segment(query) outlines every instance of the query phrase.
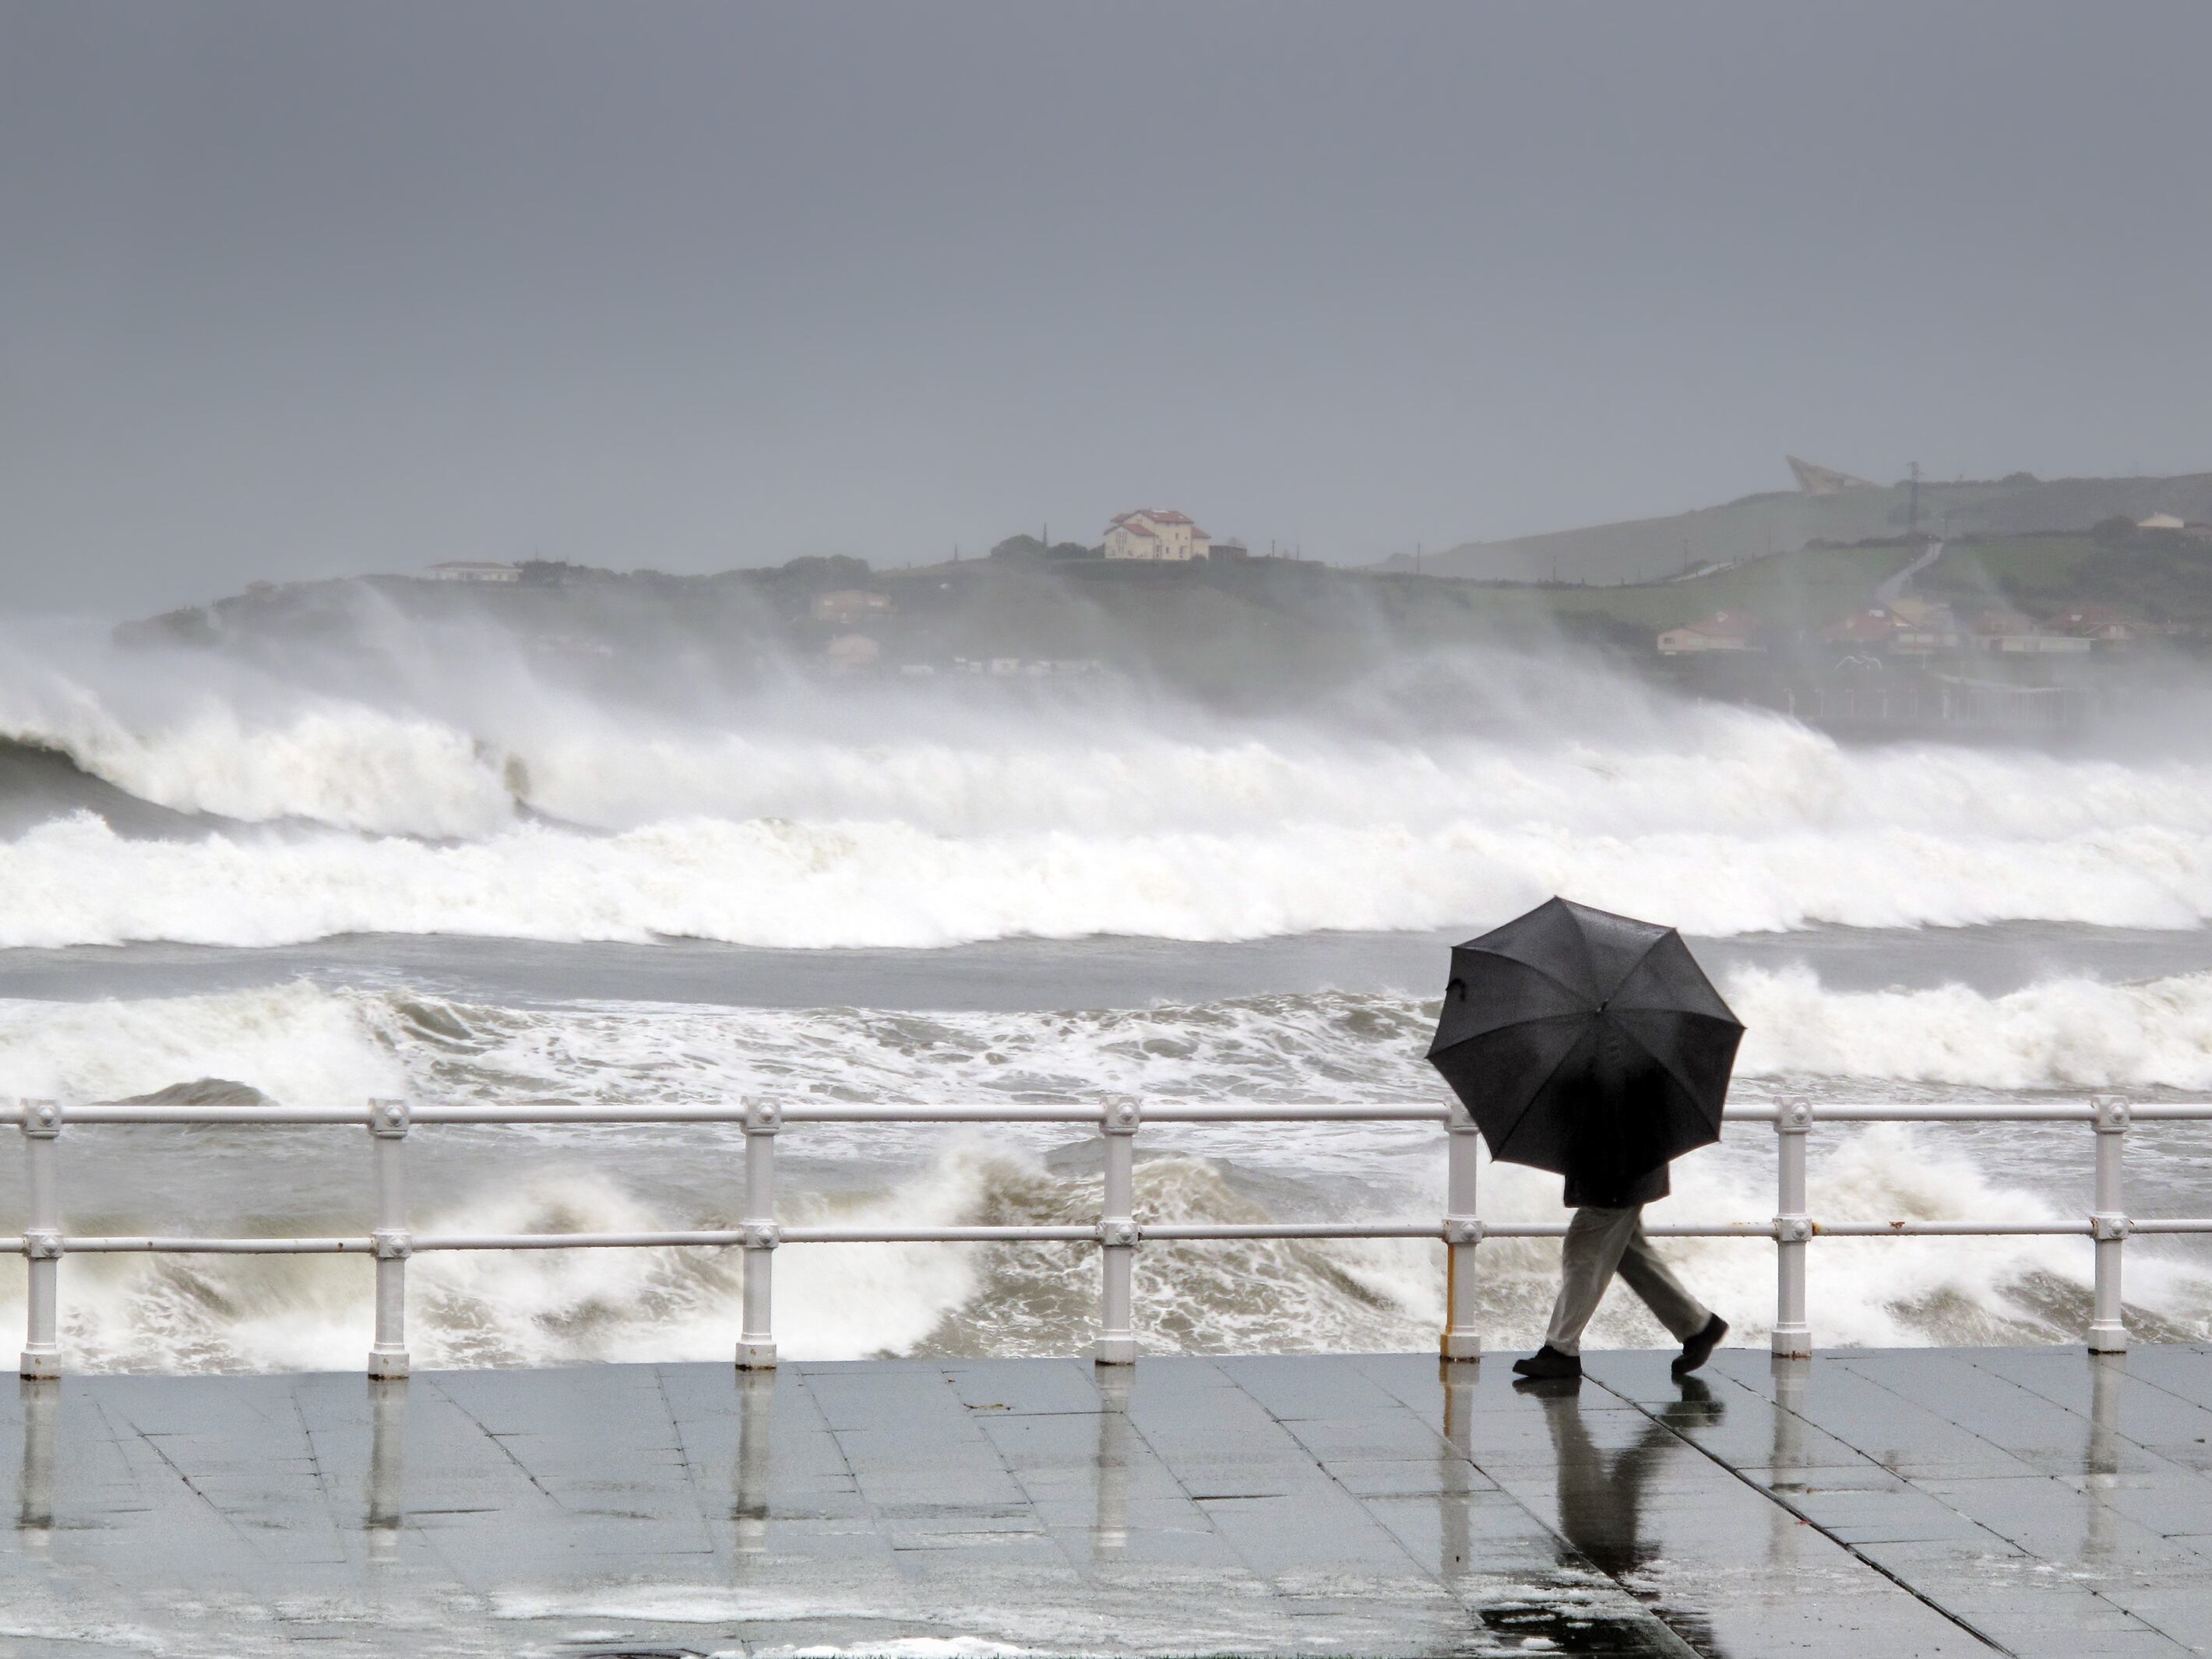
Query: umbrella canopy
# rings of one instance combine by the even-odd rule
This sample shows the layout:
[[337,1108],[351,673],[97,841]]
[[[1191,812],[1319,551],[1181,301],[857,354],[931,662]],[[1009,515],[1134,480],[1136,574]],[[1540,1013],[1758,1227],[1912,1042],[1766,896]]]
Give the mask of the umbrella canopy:
[[1742,1029],[1674,930],[1554,898],[1492,932],[1455,947],[1440,1022],[1428,1056],[1468,1109],[1495,1158],[1558,1172],[1589,1191],[1624,1194],[1671,1158],[1719,1139],[1722,1110]]

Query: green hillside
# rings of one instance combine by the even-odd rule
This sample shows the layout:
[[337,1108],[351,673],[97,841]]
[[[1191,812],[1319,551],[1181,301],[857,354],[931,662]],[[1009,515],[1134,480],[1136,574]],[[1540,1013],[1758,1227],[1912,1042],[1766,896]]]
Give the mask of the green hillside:
[[[1677,514],[1497,541],[1466,543],[1431,556],[1428,562],[1439,574],[1485,580],[1654,581],[1704,564],[1732,562],[1821,544],[1843,544],[1899,536],[1908,529],[1912,492],[1899,484],[1853,487],[1820,496],[1794,491],[1757,494],[1727,504]],[[2212,521],[2212,472],[2164,477],[2036,479],[2024,473],[1996,481],[1921,482],[1918,493],[1918,529],[1954,538],[2083,533],[2100,520],[2118,514],[2135,520],[2165,512],[2191,521]]]

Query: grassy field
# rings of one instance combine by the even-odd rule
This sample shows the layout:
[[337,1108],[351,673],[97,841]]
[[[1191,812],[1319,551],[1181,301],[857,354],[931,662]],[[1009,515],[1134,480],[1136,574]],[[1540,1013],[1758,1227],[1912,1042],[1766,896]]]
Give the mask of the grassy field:
[[2079,596],[2081,578],[2093,563],[2113,556],[2084,536],[2070,538],[2037,538],[1990,542],[1948,548],[1937,563],[1916,579],[1916,587],[1929,597],[1942,597],[1961,605],[2000,605],[2034,610],[2051,608]]
[[1398,574],[1375,575],[1367,580],[1410,610],[1417,602],[1455,608],[1508,629],[1553,623],[1572,633],[1580,625],[1625,639],[1632,634],[1650,634],[1707,618],[1723,610],[1746,611],[1770,622],[1804,621],[1819,626],[1866,605],[1878,585],[1911,561],[1911,549],[1880,547],[1814,550],[1766,556],[1700,577],[1658,584],[1601,586],[1504,586]]

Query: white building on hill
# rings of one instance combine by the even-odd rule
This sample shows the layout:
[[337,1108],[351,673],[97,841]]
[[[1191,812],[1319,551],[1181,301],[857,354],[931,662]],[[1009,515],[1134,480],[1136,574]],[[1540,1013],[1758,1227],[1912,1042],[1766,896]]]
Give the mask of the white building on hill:
[[430,566],[424,574],[428,580],[442,581],[485,583],[513,583],[520,580],[520,567],[512,563],[457,560]]
[[1186,515],[1177,510],[1146,508],[1122,514],[1113,520],[1104,538],[1104,556],[1109,559],[1137,559],[1159,561],[1184,561],[1208,558],[1212,544],[1207,534]]

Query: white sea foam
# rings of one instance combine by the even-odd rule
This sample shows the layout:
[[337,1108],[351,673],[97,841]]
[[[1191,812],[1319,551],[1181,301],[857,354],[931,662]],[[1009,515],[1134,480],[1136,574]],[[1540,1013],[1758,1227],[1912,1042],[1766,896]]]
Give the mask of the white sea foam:
[[928,692],[877,703],[769,697],[677,710],[618,706],[540,682],[489,647],[481,666],[387,701],[292,686],[229,664],[168,679],[111,667],[95,684],[25,658],[0,671],[0,734],[62,749],[88,773],[158,805],[270,826],[167,842],[125,840],[89,815],[46,821],[0,847],[0,946],[165,939],[251,946],[354,932],[453,933],[563,940],[639,940],[672,934],[774,946],[932,946],[1018,935],[1121,934],[1224,941],[1325,929],[1420,929],[1495,919],[1555,891],[1714,934],[1832,924],[1904,928],[2027,919],[2146,928],[2190,928],[2212,918],[2212,768],[2190,761],[2127,763],[1923,744],[1854,750],[1778,716],[1682,703],[1600,679],[1604,707],[1478,707],[1455,728],[1388,712],[1235,720],[1186,707],[1109,698],[995,711]]
[[1729,977],[1729,999],[1748,1029],[1739,1069],[1756,1076],[1808,1075],[2018,1090],[2166,1087],[2190,1090],[2212,1089],[2212,975],[2197,974],[2136,984],[2109,984],[2076,976],[2050,979],[1995,998],[1956,983],[1930,989],[1845,994],[1824,988],[1808,969],[1778,973],[1742,970]]
[[[428,1254],[413,1261],[410,1346],[425,1366],[725,1359],[739,1318],[742,1273],[734,1252],[663,1250]],[[778,1259],[778,1342],[794,1358],[847,1358],[890,1353],[1055,1354],[1079,1351],[1091,1332],[1097,1268],[1078,1246],[793,1246]],[[73,1267],[64,1339],[88,1370],[346,1370],[357,1363],[370,1320],[371,1282],[357,1261],[84,1258]],[[1425,1346],[1442,1316],[1443,1273],[1436,1248],[1412,1241],[1247,1243],[1152,1247],[1141,1255],[1136,1290],[1146,1348],[1170,1352],[1393,1351]],[[2086,1313],[2087,1255],[2073,1239],[1828,1240],[1813,1255],[1810,1286],[1825,1344],[1877,1346],[2068,1339]],[[1843,1136],[1815,1168],[1813,1204],[1828,1219],[2049,1218],[2060,1211],[2042,1195],[1994,1181],[1929,1133],[1884,1127]],[[1030,1158],[972,1147],[942,1152],[916,1176],[840,1206],[795,1194],[789,1213],[901,1224],[1065,1223],[1097,1213],[1096,1178],[1054,1175]],[[589,1230],[728,1224],[729,1218],[656,1202],[638,1175],[621,1185],[577,1170],[567,1176],[509,1181],[423,1218],[426,1229]],[[1479,1303],[1483,1327],[1500,1346],[1531,1345],[1541,1333],[1556,1281],[1556,1243],[1494,1238],[1484,1246]],[[1755,1220],[1771,1211],[1771,1146],[1739,1145],[1678,1165],[1675,1196],[1653,1207],[1650,1218]],[[1772,1295],[1771,1253],[1740,1240],[1673,1240],[1665,1246],[1687,1280],[1753,1344],[1763,1339]],[[1232,1150],[1204,1158],[1175,1155],[1139,1164],[1139,1216],[1248,1221],[1265,1212],[1237,1194]],[[2130,1265],[2130,1302],[2174,1335],[2202,1334],[2212,1316],[2212,1276],[2152,1255]],[[1488,1167],[1483,1207],[1493,1218],[1562,1218],[1556,1179],[1509,1166]],[[1595,1346],[1665,1346],[1668,1337],[1630,1297],[1613,1297],[1591,1328]],[[1431,1210],[1441,1170],[1427,1169],[1395,1196],[1394,1212]],[[5,1301],[0,1320],[20,1318],[20,1275]]]
[[1875,828],[1750,838],[1705,833],[1586,836],[1556,826],[1281,823],[1271,830],[1110,836],[1073,830],[956,838],[900,823],[677,820],[604,837],[527,825],[463,845],[333,836],[210,836],[198,841],[127,840],[82,814],[0,843],[0,947],[157,940],[261,946],[354,933],[447,933],[566,941],[644,941],[672,935],[775,947],[934,946],[1018,936],[1141,935],[1186,940],[1238,940],[1324,930],[1419,930],[1512,915],[1557,890],[1625,913],[1661,915],[1705,935],[1793,929],[1823,922],[1867,927],[1966,925],[2025,918],[2139,928],[2186,928],[2212,917],[2212,836],[2151,825],[2043,841]]
[[[1105,1091],[1273,1098],[1433,1097],[1437,1085],[1419,1056],[1433,1004],[1333,992],[1136,1010],[1049,1013],[937,1013],[611,1006],[503,1008],[298,984],[216,995],[86,1006],[0,1002],[0,1090],[96,1098],[222,1077],[294,1103],[397,1091],[456,1099],[706,1100],[767,1087],[788,1097],[1088,1098]],[[1962,990],[1834,994],[1803,974],[1741,974],[1725,988],[1751,1024],[1742,1085],[1956,1083],[1996,1089],[2141,1085],[2203,1075],[2212,975],[2118,988],[2067,979],[1992,998]],[[424,1254],[411,1271],[417,1361],[443,1365],[725,1358],[742,1302],[737,1253],[666,1250]],[[852,1358],[882,1352],[1066,1353],[1086,1340],[1097,1269],[1079,1246],[794,1246],[779,1257],[779,1340],[794,1357]],[[343,1368],[357,1363],[368,1316],[368,1275],[348,1259],[85,1257],[72,1267],[66,1340],[88,1365],[137,1370]],[[1208,1352],[1407,1348],[1429,1341],[1443,1306],[1438,1253],[1420,1242],[1253,1242],[1146,1249],[1138,1272],[1149,1343]],[[712,1129],[652,1139],[551,1130],[440,1130],[419,1148],[417,1224],[427,1231],[620,1231],[732,1225],[736,1137]],[[870,1224],[1085,1223],[1098,1206],[1096,1140],[1048,1126],[976,1134],[807,1126],[787,1137],[784,1216]],[[352,1231],[363,1225],[361,1151],[353,1138],[317,1133],[173,1142],[173,1132],[102,1131],[72,1138],[72,1221],[93,1231]],[[2065,1337],[2079,1321],[2088,1257],[2076,1239],[1825,1240],[1811,1264],[1823,1341],[1863,1344]],[[1144,1214],[1170,1218],[1430,1215],[1437,1204],[1442,1155],[1431,1131],[1362,1127],[1282,1131],[1206,1127],[1148,1136],[1137,1185]],[[2080,1139],[1974,1140],[1945,1128],[1823,1129],[1812,1179],[1814,1209],[1835,1220],[2047,1218],[2062,1215],[2087,1166]],[[1741,1126],[1717,1150],[1684,1160],[1654,1218],[1758,1221],[1772,1212],[1772,1136]],[[1500,1345],[1534,1340],[1549,1305],[1557,1246],[1495,1238],[1483,1247],[1483,1322]],[[1755,1342],[1771,1298],[1771,1255],[1740,1240],[1670,1243],[1691,1281]],[[2201,1333],[2212,1319],[2212,1278],[2147,1248],[2130,1263],[2130,1298],[2170,1334]],[[1563,1215],[1555,1177],[1492,1164],[1481,1176],[1486,1214],[1553,1221]],[[1590,1337],[1606,1346],[1665,1340],[1639,1308],[1615,1297]],[[2033,1047],[2033,1033],[2072,1022],[2100,1039]]]

